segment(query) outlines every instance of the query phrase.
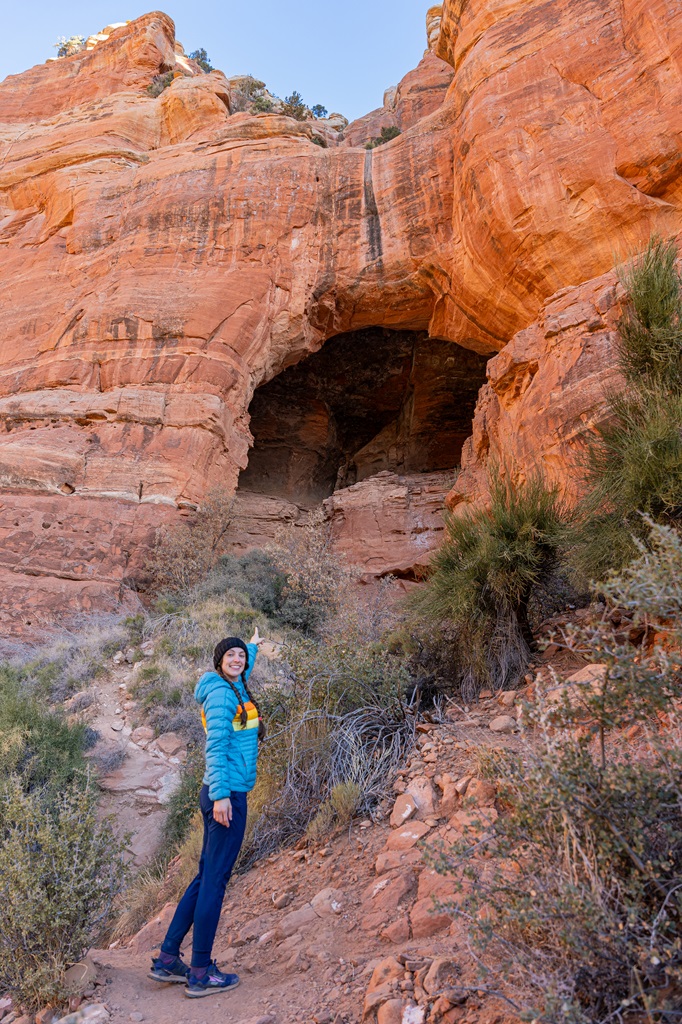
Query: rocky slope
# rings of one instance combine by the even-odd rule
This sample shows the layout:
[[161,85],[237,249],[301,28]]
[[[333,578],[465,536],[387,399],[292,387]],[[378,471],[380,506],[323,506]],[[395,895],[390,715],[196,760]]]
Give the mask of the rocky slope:
[[[511,344],[493,363],[454,502],[481,494],[481,469],[491,450],[524,471],[539,462],[564,484],[570,483],[569,457],[576,427],[598,414],[598,391],[611,362],[608,301],[597,294],[616,257],[641,248],[651,231],[679,231],[682,14],[673,0],[587,0],[554,3],[449,0],[429,12],[429,51],[419,68],[387,95],[384,110],[348,128],[266,114],[231,113],[230,85],[220,71],[201,76],[176,49],[172,20],[157,12],[115,29],[90,50],[36,67],[0,83],[0,359],[1,611],[7,632],[34,630],[60,612],[112,607],[127,599],[156,529],[198,501],[216,479],[234,489],[251,445],[248,410],[255,389],[339,334],[375,327],[420,331],[489,356]],[[391,123],[403,128],[398,139],[370,151],[361,145]],[[172,70],[179,75],[156,99],[145,92],[153,77]],[[608,325],[594,327],[575,308],[595,304]],[[391,555],[390,539],[381,564],[404,563]],[[555,311],[564,327],[546,330]]]

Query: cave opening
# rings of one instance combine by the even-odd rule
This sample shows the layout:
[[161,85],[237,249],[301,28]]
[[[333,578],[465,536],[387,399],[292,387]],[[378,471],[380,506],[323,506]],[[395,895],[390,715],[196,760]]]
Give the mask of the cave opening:
[[462,444],[470,434],[478,390],[485,381],[486,358],[450,342],[429,338],[426,332],[372,327],[333,337],[319,351],[288,368],[255,391],[249,410],[253,445],[239,481],[239,493],[280,499],[307,510],[337,492],[387,471],[402,475],[452,473],[460,463]]

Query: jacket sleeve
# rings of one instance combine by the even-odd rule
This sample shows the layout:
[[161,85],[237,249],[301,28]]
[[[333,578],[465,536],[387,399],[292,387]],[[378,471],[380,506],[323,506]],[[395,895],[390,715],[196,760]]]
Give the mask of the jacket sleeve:
[[203,705],[206,722],[207,735],[205,757],[210,799],[214,801],[229,798],[232,792],[232,780],[230,776],[228,759],[227,755],[230,744],[234,742],[233,721],[238,703],[235,696],[228,687],[221,687],[208,695]]
[[258,652],[258,646],[249,642],[246,646],[249,653],[249,667],[245,670],[244,675],[245,681],[248,681],[254,666]]

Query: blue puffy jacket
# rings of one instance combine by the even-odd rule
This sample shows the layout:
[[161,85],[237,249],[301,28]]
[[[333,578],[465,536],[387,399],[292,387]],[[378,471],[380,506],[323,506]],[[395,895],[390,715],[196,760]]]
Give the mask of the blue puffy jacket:
[[[234,684],[242,699],[240,704],[233,689],[216,671],[210,671],[202,676],[195,689],[195,697],[202,707],[202,716],[206,733],[206,770],[203,782],[209,786],[209,796],[212,801],[229,798],[233,792],[243,793],[252,790],[255,784],[258,749],[258,714],[240,680]],[[254,665],[258,650],[256,644],[248,644],[249,666],[244,675],[247,680]],[[248,717],[246,726],[241,726],[242,703],[246,709]]]

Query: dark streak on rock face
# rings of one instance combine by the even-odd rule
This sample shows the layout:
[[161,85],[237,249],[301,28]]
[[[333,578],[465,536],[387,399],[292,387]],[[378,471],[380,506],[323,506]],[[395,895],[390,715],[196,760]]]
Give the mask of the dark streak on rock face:
[[372,181],[372,151],[368,150],[365,155],[364,174],[364,200],[369,249],[369,258],[371,262],[379,261],[382,257],[382,247],[381,224]]

